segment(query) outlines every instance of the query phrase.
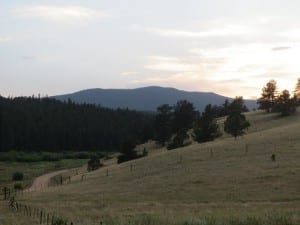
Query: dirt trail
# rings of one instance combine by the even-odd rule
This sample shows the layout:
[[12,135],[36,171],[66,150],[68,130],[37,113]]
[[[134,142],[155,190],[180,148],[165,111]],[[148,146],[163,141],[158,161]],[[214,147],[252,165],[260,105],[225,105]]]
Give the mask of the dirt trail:
[[25,192],[37,192],[42,190],[43,189],[47,188],[49,184],[51,178],[60,174],[70,171],[70,169],[66,169],[58,171],[57,171],[45,174],[34,179],[33,184],[27,189],[23,191]]

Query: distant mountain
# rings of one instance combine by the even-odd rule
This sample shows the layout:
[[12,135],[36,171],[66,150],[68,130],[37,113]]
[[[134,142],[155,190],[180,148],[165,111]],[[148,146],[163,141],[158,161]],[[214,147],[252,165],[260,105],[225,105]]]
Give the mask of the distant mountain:
[[[208,92],[192,92],[184,91],[173,88],[170,88],[151,86],[147,87],[132,89],[92,89],[84,90],[70,94],[54,96],[52,97],[62,101],[66,101],[69,99],[77,103],[87,103],[99,105],[110,108],[127,108],[142,111],[156,111],[156,109],[159,105],[166,104],[174,105],[179,100],[187,100],[193,103],[198,110],[202,111],[207,104],[220,105],[224,103],[226,99],[231,100],[231,98]],[[245,103],[250,110],[257,107],[256,105],[256,101],[252,100],[245,100]]]

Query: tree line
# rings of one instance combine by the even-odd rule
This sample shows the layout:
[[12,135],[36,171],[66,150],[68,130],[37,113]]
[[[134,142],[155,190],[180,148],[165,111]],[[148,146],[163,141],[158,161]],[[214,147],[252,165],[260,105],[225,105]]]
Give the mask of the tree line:
[[76,104],[72,101],[64,102],[49,98],[22,97],[12,98],[6,98],[0,97],[0,151],[8,151],[12,150],[28,152],[29,151],[47,151],[51,152],[68,151],[118,151],[123,141],[129,137],[135,140],[136,143],[142,143],[152,138],[153,134],[153,114],[139,112],[126,109],[119,109],[115,110],[88,104]]
[[[203,112],[197,111],[192,103],[185,100],[180,100],[174,105],[164,104],[158,107],[156,113],[139,112],[126,109],[111,109],[89,104],[77,104],[71,101],[63,102],[51,98],[29,97],[6,98],[0,97],[0,151],[8,151],[12,150],[28,152],[33,151],[47,151],[51,152],[72,151],[121,151],[120,162],[147,155],[146,150],[141,156],[133,151],[136,145],[153,139],[159,144],[170,149],[186,146],[193,140],[200,143],[213,140],[221,135],[217,118],[227,116],[224,125],[224,131],[235,137],[242,135],[250,125],[244,114],[247,110],[242,97],[237,97],[231,101],[227,100],[220,106],[208,104]],[[279,112],[283,115],[289,115],[296,111],[296,107],[300,102],[300,79],[298,79],[293,96],[286,90],[279,93],[277,89],[277,83],[273,80],[269,81],[262,90],[262,95],[258,100],[259,108],[271,112]]]
[[248,111],[247,107],[244,105],[243,97],[236,97],[230,104],[227,99],[224,104],[220,106],[214,106],[210,104],[206,106],[204,112],[196,111],[193,104],[185,100],[178,101],[173,107],[167,104],[162,105],[157,108],[157,113],[155,119],[155,140],[163,146],[166,145],[168,149],[172,149],[185,146],[191,138],[199,143],[203,142],[212,141],[221,135],[220,129],[216,119],[222,116],[227,116],[224,126],[225,132],[226,132],[236,137],[243,134],[245,129],[250,126],[250,124],[242,113]]
[[278,91],[277,82],[274,80],[270,80],[262,89],[261,97],[259,98],[257,102],[259,105],[259,109],[267,110],[265,111],[268,113],[275,112],[279,112],[282,116],[286,116],[291,114],[295,112],[296,111],[296,107],[300,104],[300,78],[298,78],[293,95],[287,90],[286,89],[281,92]]

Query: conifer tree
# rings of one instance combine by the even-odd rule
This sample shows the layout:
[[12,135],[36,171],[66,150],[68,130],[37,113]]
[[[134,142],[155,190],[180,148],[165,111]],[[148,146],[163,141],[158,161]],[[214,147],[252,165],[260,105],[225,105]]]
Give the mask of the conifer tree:
[[230,134],[235,137],[235,139],[239,136],[243,135],[245,132],[244,130],[250,126],[250,124],[246,119],[245,115],[243,114],[242,114],[244,106],[244,102],[242,97],[236,97],[233,101],[229,106],[229,114],[224,124],[224,128],[225,132]]
[[275,102],[277,94],[277,84],[275,80],[270,80],[262,90],[261,98],[258,99],[257,103],[260,105],[259,108],[262,109],[266,110],[266,112],[270,113],[272,109],[275,104]]

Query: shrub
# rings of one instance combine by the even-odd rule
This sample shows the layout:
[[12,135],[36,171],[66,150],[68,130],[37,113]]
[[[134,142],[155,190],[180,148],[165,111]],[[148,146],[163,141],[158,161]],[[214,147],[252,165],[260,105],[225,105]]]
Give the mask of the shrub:
[[173,141],[167,145],[167,149],[170,150],[182,147],[186,146],[185,145],[185,141],[188,137],[188,135],[185,130],[184,132],[183,130],[179,132],[174,136],[175,137],[171,140]]
[[22,183],[15,183],[14,185],[14,189],[17,190],[23,190],[23,188]]
[[15,172],[14,174],[13,172],[12,179],[14,181],[19,181],[23,180],[24,175],[22,174],[24,173],[19,172]]
[[148,155],[148,150],[147,152],[146,148],[143,149],[142,157],[144,157]]
[[67,220],[65,220],[61,218],[55,218],[53,222],[53,225],[68,225],[68,224]]
[[128,138],[122,142],[121,149],[121,155],[118,156],[118,163],[120,163],[135,159],[139,158],[136,151],[134,150],[136,146],[136,143],[134,139]]
[[88,162],[88,166],[87,169],[89,172],[94,170],[98,169],[103,166],[100,162],[100,158],[97,156],[92,157]]
[[270,157],[273,162],[277,161],[276,160],[276,155],[274,154],[272,154],[271,157]]

